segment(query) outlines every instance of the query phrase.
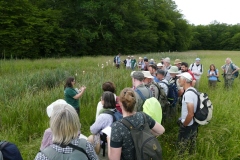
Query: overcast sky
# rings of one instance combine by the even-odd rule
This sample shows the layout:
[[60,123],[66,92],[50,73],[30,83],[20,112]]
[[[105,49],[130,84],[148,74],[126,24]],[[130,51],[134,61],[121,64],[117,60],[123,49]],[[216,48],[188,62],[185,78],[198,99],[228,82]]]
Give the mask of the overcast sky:
[[199,24],[205,25],[210,24],[212,21],[216,20],[221,23],[234,24],[240,23],[240,0],[174,0],[178,8],[184,16],[185,20],[186,18],[190,24],[200,25]]

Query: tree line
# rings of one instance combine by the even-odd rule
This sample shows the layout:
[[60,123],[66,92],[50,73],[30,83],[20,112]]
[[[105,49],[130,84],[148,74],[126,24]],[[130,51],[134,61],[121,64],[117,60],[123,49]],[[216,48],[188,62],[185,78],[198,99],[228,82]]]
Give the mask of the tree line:
[[183,17],[173,0],[97,0],[34,0],[23,0],[19,1],[11,0],[0,0],[0,48],[1,58],[32,58],[73,56],[94,55],[113,55],[119,52],[127,54],[135,54],[139,52],[148,52],[181,51],[191,49],[213,49],[236,50],[240,50],[240,26],[215,23],[205,26],[198,26],[190,25]]

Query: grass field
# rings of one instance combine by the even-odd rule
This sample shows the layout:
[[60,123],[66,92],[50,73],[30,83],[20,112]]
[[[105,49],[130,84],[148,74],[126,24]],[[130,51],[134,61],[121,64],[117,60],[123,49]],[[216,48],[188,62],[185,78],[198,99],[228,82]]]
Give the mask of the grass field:
[[[81,132],[87,136],[90,134],[89,127],[94,122],[96,107],[102,93],[101,84],[107,81],[113,81],[116,85],[118,95],[124,87],[131,87],[130,71],[123,68],[117,70],[113,65],[113,57],[103,56],[97,57],[66,58],[58,59],[22,60],[0,60],[0,67],[0,139],[14,142],[19,148],[23,156],[24,160],[32,160],[39,150],[42,137],[44,131],[49,125],[49,119],[46,113],[46,108],[49,104],[57,99],[63,98],[63,87],[66,77],[71,75],[76,77],[77,85],[84,85],[88,88],[81,99],[81,108],[80,119],[82,126]],[[230,57],[236,65],[240,66],[240,52],[226,51],[190,51],[186,52],[164,53],[152,53],[135,55],[136,59],[140,56],[142,57],[146,56],[158,60],[163,57],[170,57],[172,63],[177,58],[189,63],[193,63],[196,57],[201,58],[201,62],[204,67],[204,73],[201,79],[199,91],[208,93],[214,107],[213,119],[209,125],[199,127],[197,150],[196,155],[186,156],[182,159],[211,160],[227,160],[240,159],[240,134],[239,130],[240,126],[240,93],[239,95],[240,82],[239,78],[235,79],[233,88],[227,91],[223,86],[223,78],[219,77],[221,81],[215,89],[211,89],[208,87],[206,74],[210,64],[214,63],[218,69],[223,65],[226,58]],[[178,128],[174,121],[164,125],[166,132],[159,138],[163,151],[163,155],[164,159],[178,159],[174,145],[177,138]],[[126,56],[121,57],[122,61]]]

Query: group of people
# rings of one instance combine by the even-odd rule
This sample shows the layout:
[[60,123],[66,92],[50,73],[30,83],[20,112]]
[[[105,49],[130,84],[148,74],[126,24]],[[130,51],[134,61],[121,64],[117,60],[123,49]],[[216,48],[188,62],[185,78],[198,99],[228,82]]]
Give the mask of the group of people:
[[[146,123],[151,130],[153,135],[156,136],[163,134],[165,130],[161,123],[146,113],[142,113],[144,101],[142,96],[147,99],[153,97],[158,98],[160,93],[159,87],[167,97],[169,90],[169,84],[175,84],[176,86],[178,99],[180,99],[181,107],[181,116],[177,121],[179,126],[178,141],[179,155],[185,152],[194,153],[199,124],[193,120],[194,114],[197,108],[198,99],[197,95],[190,93],[198,90],[194,89],[199,87],[200,78],[203,73],[203,66],[200,62],[200,58],[196,58],[194,63],[190,65],[177,58],[174,62],[174,66],[171,65],[170,58],[166,57],[159,63],[153,63],[146,65],[148,69],[142,69],[131,73],[132,86],[125,88],[121,91],[119,96],[115,95],[116,88],[113,82],[106,82],[102,84],[102,94],[101,99],[97,105],[95,122],[89,127],[91,134],[87,137],[80,132],[81,127],[79,118],[80,106],[79,100],[87,89],[84,85],[80,89],[74,88],[75,80],[72,76],[68,78],[64,87],[64,94],[65,100],[57,100],[47,107],[47,113],[50,118],[50,128],[46,129],[43,138],[40,150],[35,159],[38,160],[45,160],[74,157],[80,157],[94,160],[98,158],[102,144],[107,142],[108,150],[108,157],[110,160],[123,159],[135,159],[136,153],[133,139],[130,130],[123,124],[121,120],[116,119],[115,115],[110,113],[118,113],[124,119],[131,123],[133,127]],[[232,85],[234,77],[234,73],[238,71],[239,67],[232,63],[230,58],[226,58],[226,64],[221,67],[224,72],[225,85]],[[215,68],[214,64],[211,64],[207,74],[209,79],[209,85],[215,86],[219,76],[219,71]],[[111,127],[111,132],[108,136],[102,131],[107,127]],[[168,108],[176,108],[176,104],[171,104]],[[144,118],[145,116],[147,120],[145,123]],[[160,99],[158,99],[161,105]]]

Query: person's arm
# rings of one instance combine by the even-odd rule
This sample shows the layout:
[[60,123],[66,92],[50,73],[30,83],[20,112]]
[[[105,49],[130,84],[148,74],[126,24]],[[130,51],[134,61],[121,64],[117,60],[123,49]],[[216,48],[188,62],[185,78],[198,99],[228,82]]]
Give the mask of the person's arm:
[[155,122],[155,124],[153,128],[151,129],[152,133],[154,136],[158,136],[164,133],[165,132],[165,128],[160,124],[157,122]]
[[98,160],[99,159],[94,149],[94,148],[90,142],[87,142],[86,145],[86,152],[90,160]]
[[231,73],[233,74],[239,70],[240,70],[240,68],[237,66],[233,64],[233,67],[236,69]]
[[102,113],[104,114],[100,114],[97,118],[93,125],[90,126],[90,131],[92,134],[96,134],[98,133],[103,129],[108,126],[110,121],[112,122],[113,120],[111,115],[110,114],[106,114]]
[[86,87],[84,86],[82,87],[81,87],[79,91],[81,92],[77,94],[72,98],[76,99],[79,99],[83,94],[85,91]]
[[190,123],[194,116],[194,104],[192,103],[187,102],[187,107],[188,113],[184,122],[183,123],[184,126],[188,126],[189,122]]
[[108,147],[108,156],[109,160],[120,160],[122,149],[122,147],[116,148],[111,147],[110,142],[111,144],[110,139],[110,138],[108,135],[107,139]]

